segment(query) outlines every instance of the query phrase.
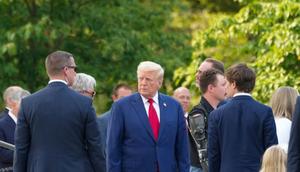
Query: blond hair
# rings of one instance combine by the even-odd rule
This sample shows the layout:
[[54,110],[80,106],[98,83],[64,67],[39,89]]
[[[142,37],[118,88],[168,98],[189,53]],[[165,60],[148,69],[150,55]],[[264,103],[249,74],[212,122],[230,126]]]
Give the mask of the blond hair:
[[145,61],[141,62],[138,66],[137,70],[137,74],[139,74],[139,72],[144,71],[148,71],[155,72],[157,75],[158,79],[162,82],[164,74],[164,70],[161,66],[161,65],[158,64],[151,61]]
[[275,91],[272,96],[270,101],[270,105],[273,111],[274,116],[277,117],[285,117],[291,120],[292,119],[292,115],[294,111],[295,106],[297,97],[299,95],[298,91],[294,88],[286,86],[287,87],[281,87],[276,90]]
[[274,145],[274,146],[269,147],[265,152],[263,156],[262,164],[260,172],[286,172],[287,159],[287,155],[285,151],[279,146],[278,145]]

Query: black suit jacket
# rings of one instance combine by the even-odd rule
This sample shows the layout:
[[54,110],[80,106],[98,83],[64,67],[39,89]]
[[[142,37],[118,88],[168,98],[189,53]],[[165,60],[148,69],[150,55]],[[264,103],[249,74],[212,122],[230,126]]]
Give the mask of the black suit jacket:
[[300,170],[300,128],[300,97],[298,97],[297,100],[295,110],[293,116],[291,131],[290,136],[288,151],[288,159],[287,166],[288,172],[299,172]]
[[94,171],[101,172],[101,157],[100,136],[97,125],[95,112],[90,98],[83,96],[68,88],[67,85],[61,82],[53,82],[39,92],[27,97],[22,100],[16,130],[15,142],[16,146],[14,166],[14,172],[23,172],[27,171],[34,172],[89,172]]
[[[0,120],[0,140],[1,140],[8,143],[14,144],[14,137],[15,129],[16,125],[12,118],[8,115],[8,110],[7,112]],[[0,147],[0,168],[11,167],[13,164],[13,153],[15,153],[11,150],[10,150]]]

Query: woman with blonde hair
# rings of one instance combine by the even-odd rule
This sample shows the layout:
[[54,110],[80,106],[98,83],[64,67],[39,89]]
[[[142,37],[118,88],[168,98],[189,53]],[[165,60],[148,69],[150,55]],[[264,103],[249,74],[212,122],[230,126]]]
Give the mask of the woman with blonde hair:
[[299,94],[297,90],[291,87],[285,86],[287,87],[281,87],[276,90],[275,91],[272,96],[270,101],[270,105],[272,109],[275,118],[276,128],[278,140],[278,144],[287,152],[288,148],[288,144],[290,135],[291,123],[292,115],[294,111],[295,106],[297,97]]
[[260,172],[286,172],[287,160],[287,155],[285,151],[279,145],[275,145],[270,147],[265,151],[265,152],[263,156],[262,164]]

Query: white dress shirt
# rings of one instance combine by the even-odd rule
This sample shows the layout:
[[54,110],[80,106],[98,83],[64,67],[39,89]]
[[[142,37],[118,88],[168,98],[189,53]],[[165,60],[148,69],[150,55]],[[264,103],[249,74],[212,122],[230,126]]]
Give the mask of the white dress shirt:
[[233,97],[240,96],[248,96],[252,97],[251,94],[242,92],[237,92],[239,93],[235,93],[233,96]]
[[288,146],[290,135],[291,126],[292,122],[288,119],[284,117],[275,117],[276,130],[278,139],[278,143],[280,147],[282,147],[287,153],[288,147]]
[[[156,92],[155,96],[152,98],[154,102],[153,101],[153,105],[157,114],[159,122],[160,120],[160,112],[159,103],[158,96],[158,92]],[[149,117],[149,109],[150,103],[149,103],[147,98],[144,97],[140,94],[143,101],[144,106],[148,117]]]
[[66,81],[57,79],[52,79],[54,80],[51,80],[47,83],[49,84],[55,82],[61,82],[67,85],[68,85]]

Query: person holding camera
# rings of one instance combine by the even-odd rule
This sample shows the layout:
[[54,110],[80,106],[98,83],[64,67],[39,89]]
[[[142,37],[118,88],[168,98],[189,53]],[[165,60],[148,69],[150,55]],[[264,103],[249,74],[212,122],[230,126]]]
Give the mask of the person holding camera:
[[208,124],[207,122],[208,116],[212,111],[218,107],[218,106],[225,98],[226,79],[225,78],[223,72],[214,68],[212,68],[201,72],[201,76],[198,81],[200,89],[202,93],[201,100],[199,104],[193,108],[189,114],[189,127],[190,131],[189,133],[190,153],[191,165],[190,172],[204,172],[208,170],[207,159],[207,132]]

